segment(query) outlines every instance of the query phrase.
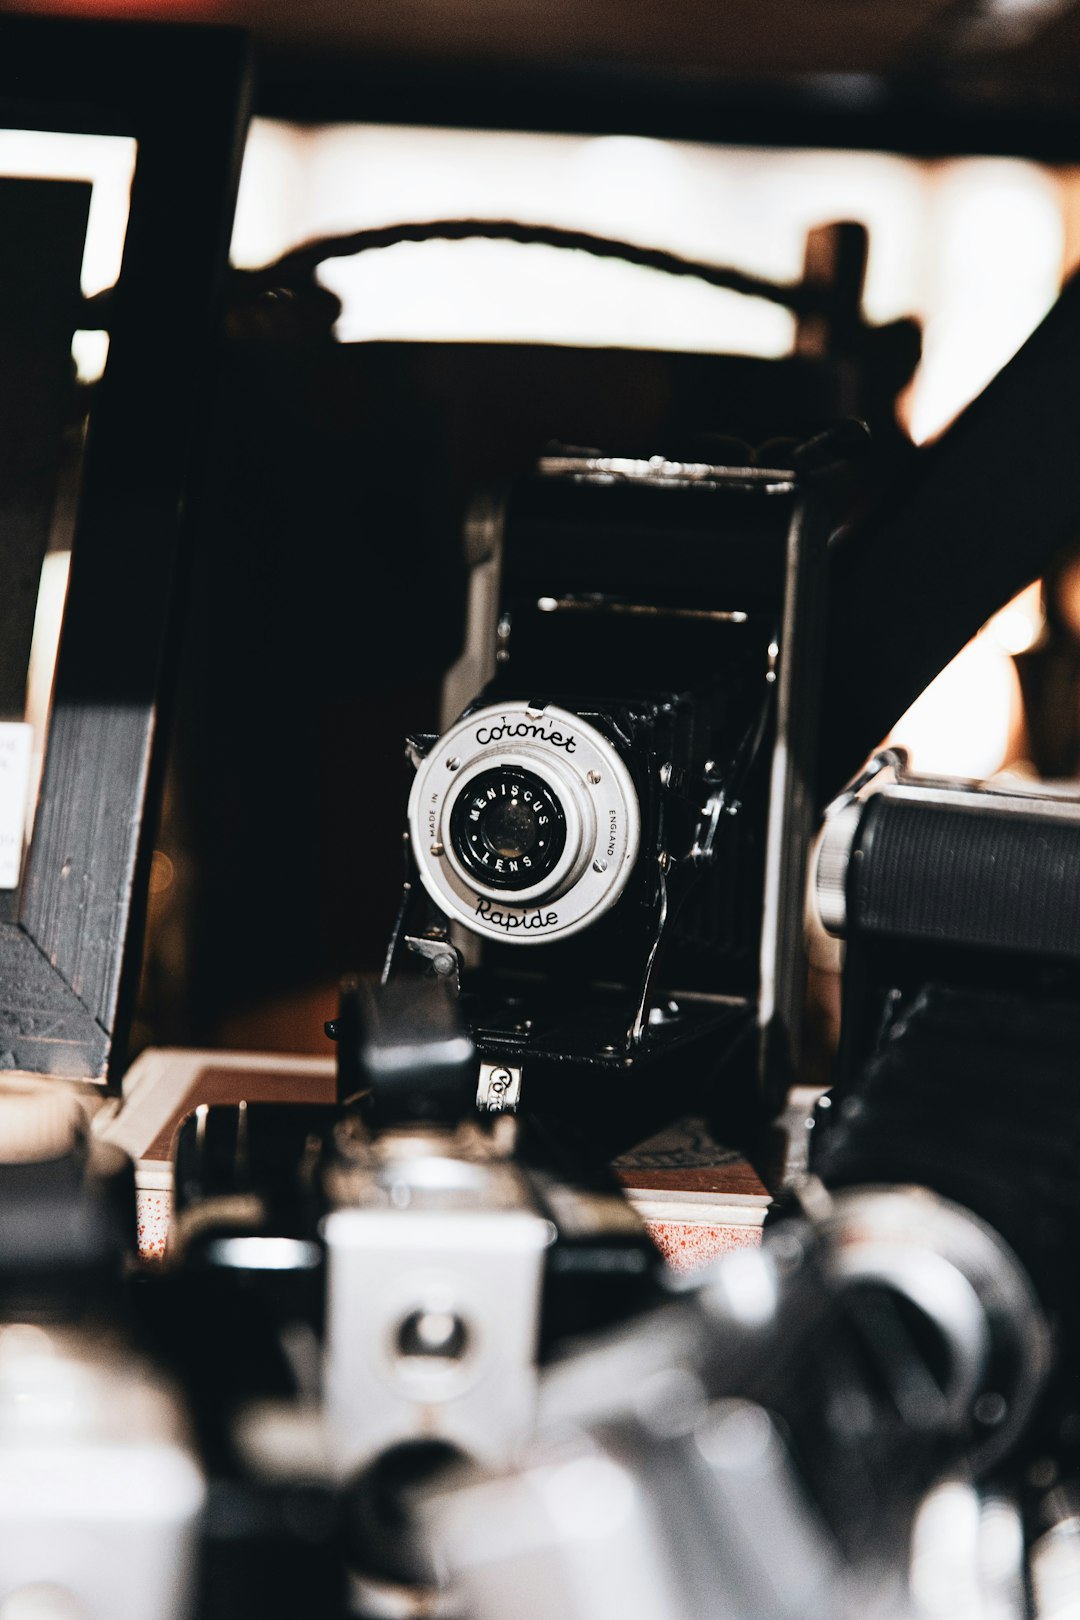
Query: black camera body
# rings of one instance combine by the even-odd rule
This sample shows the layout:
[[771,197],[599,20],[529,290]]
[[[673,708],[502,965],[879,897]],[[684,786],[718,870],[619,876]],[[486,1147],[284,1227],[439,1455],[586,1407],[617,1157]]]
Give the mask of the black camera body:
[[788,1084],[801,1007],[804,860],[816,810],[811,775],[816,729],[825,546],[838,518],[835,485],[815,479],[789,450],[779,466],[620,459],[582,452],[550,454],[531,476],[473,505],[466,530],[471,576],[465,650],[445,681],[443,734],[410,739],[416,774],[409,803],[409,876],[387,974],[412,957],[437,972],[460,973],[463,1015],[481,1059],[480,1107],[512,1107],[526,1078],[530,1108],[565,1116],[617,1109],[627,1128],[650,1093],[670,1118],[673,1086],[696,1087],[730,1065],[753,1077],[750,1092],[777,1097]]
[[1077,1453],[1075,1368],[1080,1326],[1074,1279],[1080,1220],[1075,1181],[1078,1144],[1075,1073],[1080,1036],[1080,803],[1074,784],[974,783],[909,775],[903,755],[889,750],[873,760],[864,776],[828,808],[817,855],[815,890],[824,926],[845,940],[843,1022],[833,1085],[819,1105],[811,1140],[811,1168],[830,1190],[865,1183],[919,1185],[975,1213],[1012,1248],[1053,1326],[1056,1367],[1039,1414],[1024,1442],[1037,1454]]

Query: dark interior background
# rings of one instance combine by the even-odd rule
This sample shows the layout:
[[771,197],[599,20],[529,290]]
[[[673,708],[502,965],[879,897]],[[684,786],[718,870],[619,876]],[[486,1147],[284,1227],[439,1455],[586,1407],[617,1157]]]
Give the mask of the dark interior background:
[[[237,293],[213,406],[208,469],[194,499],[196,550],[186,598],[182,660],[135,1046],[148,1040],[315,1046],[340,972],[378,967],[400,884],[405,733],[435,726],[439,680],[460,647],[464,585],[459,536],[466,501],[479,487],[519,473],[551,438],[621,450],[675,452],[715,435],[802,437],[846,409],[875,415],[888,468],[903,448],[887,412],[889,390],[870,380],[873,409],[821,355],[788,362],[532,346],[333,343],[317,309],[285,320],[246,308]],[[1002,153],[1080,162],[1075,86],[1080,65],[1080,7],[1058,0],[1009,7],[997,0],[818,0],[708,5],[702,0],[552,0],[542,8],[511,0],[439,0],[439,4],[260,0],[31,1],[22,12],[234,25],[250,31],[255,49],[255,111],[270,117],[665,135],[754,144],[848,147],[931,155]]]
[[[386,947],[403,877],[402,834],[409,779],[403,740],[412,731],[437,730],[440,681],[461,648],[466,597],[461,535],[467,503],[477,492],[525,472],[552,438],[633,453],[708,454],[735,435],[753,447],[778,438],[804,439],[853,407],[850,372],[821,356],[783,360],[495,344],[337,344],[326,339],[269,329],[230,343],[215,412],[210,474],[198,504],[196,569],[186,601],[182,664],[160,848],[172,878],[151,916],[142,1022],[154,1042],[221,1040],[312,1045],[342,972],[378,970]],[[883,419],[881,441],[898,454],[906,441]]]
[[265,115],[328,120],[343,118],[496,127],[677,134],[778,143],[877,145],[911,151],[990,150],[1076,157],[1074,89],[1080,61],[1080,13],[1072,0],[811,0],[794,6],[782,0],[592,0],[550,0],[542,7],[511,0],[414,0],[388,7],[375,0],[139,0],[24,0],[12,11],[217,24],[247,29],[258,53],[257,110]]

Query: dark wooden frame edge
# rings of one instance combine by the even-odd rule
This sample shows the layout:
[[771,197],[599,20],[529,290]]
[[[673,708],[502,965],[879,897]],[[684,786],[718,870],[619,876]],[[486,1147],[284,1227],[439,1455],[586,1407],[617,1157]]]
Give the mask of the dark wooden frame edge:
[[245,35],[233,30],[9,16],[0,20],[0,122],[8,127],[128,134],[139,143],[122,271],[109,314],[110,348],[106,374],[95,397],[41,789],[17,921],[0,924],[0,1067],[118,1085],[125,1056],[126,1029],[137,981],[161,749],[153,749],[171,637],[173,582],[184,551],[183,509],[190,467],[204,425],[250,97],[249,51]]

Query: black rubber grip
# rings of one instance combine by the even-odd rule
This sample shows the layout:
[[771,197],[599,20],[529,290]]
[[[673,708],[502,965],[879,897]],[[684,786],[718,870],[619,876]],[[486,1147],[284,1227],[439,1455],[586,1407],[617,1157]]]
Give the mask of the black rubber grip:
[[861,821],[848,873],[847,908],[849,933],[878,934],[898,939],[982,947],[1080,961],[1080,822],[989,808],[977,811],[881,797],[871,800]]

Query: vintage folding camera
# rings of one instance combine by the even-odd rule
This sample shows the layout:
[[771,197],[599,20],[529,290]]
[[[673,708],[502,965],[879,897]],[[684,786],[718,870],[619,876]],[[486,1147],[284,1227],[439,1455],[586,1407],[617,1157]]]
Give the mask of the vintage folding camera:
[[617,1110],[627,1129],[648,1122],[635,1105],[680,1087],[710,1083],[725,1069],[751,1078],[743,1093],[778,1095],[787,1083],[801,1004],[804,859],[815,811],[811,773],[816,726],[824,548],[843,508],[835,477],[845,458],[827,434],[817,446],[761,459],[745,451],[720,464],[553,450],[529,477],[473,503],[466,528],[470,579],[464,652],[444,682],[444,733],[409,739],[416,771],[408,806],[409,872],[386,975],[417,965],[461,979],[465,1022],[481,1056],[480,1108],[515,1107],[524,1081],[530,1111],[581,1118]]

